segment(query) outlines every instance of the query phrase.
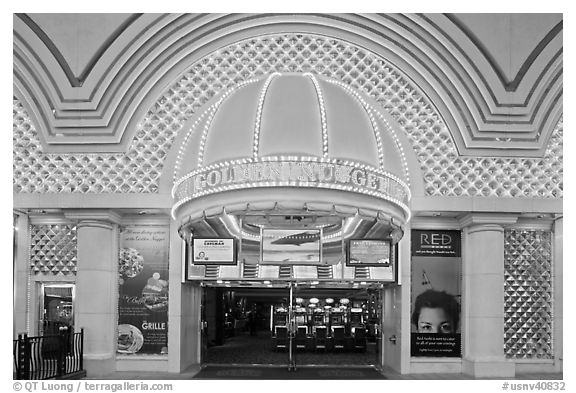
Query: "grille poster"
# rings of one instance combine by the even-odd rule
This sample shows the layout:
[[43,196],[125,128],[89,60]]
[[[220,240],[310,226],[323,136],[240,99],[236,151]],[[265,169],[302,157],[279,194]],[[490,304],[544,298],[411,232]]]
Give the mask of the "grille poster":
[[418,357],[461,357],[461,335],[460,331],[461,317],[461,281],[462,274],[461,251],[461,236],[460,231],[413,230],[411,234],[412,242],[411,273],[411,356]]
[[128,355],[149,354],[167,354],[168,326],[168,264],[169,234],[167,226],[143,226],[126,226],[121,233],[119,263],[118,270],[119,276],[118,335],[117,352]]

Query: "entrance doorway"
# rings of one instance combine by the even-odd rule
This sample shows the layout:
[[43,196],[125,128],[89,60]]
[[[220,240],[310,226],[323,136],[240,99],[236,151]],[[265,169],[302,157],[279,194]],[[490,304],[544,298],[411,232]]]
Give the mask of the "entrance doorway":
[[202,364],[263,365],[294,367],[314,365],[339,366],[361,366],[381,368],[382,290],[380,286],[355,283],[322,283],[311,282],[246,283],[242,282],[208,285],[204,287],[203,321],[205,340]]
[[39,306],[40,310],[38,333],[41,335],[52,335],[57,334],[63,330],[68,330],[73,328],[74,324],[74,301],[75,285],[63,283],[43,283],[40,288]]

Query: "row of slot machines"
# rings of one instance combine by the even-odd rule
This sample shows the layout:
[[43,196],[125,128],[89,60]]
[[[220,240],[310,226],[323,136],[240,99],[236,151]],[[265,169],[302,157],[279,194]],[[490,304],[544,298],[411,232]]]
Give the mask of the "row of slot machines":
[[290,325],[290,316],[288,308],[278,307],[272,312],[271,329],[276,349],[286,349],[289,344],[288,337],[291,333],[294,340],[296,349],[313,350],[358,350],[365,351],[367,343],[366,328],[363,308],[332,307],[309,309],[296,306],[293,310],[293,321]]
[[[361,308],[337,307],[306,309],[308,308],[296,306],[293,311],[294,319],[294,324],[296,328],[305,326],[307,335],[314,335],[318,327],[322,327],[327,329],[329,333],[333,333],[335,329],[343,328],[346,335],[354,335],[357,328],[366,328],[364,310]],[[276,327],[280,326],[289,327],[289,310],[285,307],[277,307],[273,309],[271,324],[272,333],[275,333]]]

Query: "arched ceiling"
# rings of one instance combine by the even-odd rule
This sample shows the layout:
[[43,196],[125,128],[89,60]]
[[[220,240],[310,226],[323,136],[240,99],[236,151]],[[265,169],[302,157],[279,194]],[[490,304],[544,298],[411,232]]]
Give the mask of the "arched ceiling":
[[542,45],[546,45],[551,38],[562,31],[562,16],[558,14],[451,14],[446,16],[463,31],[484,55],[491,64],[508,90],[513,90],[522,79],[527,69],[533,60],[538,55]]
[[292,31],[315,32],[331,35],[369,48],[404,71],[433,102],[453,136],[460,154],[479,156],[515,155],[540,156],[562,112],[563,14],[228,14],[14,14],[14,76],[15,96],[25,102],[37,126],[45,151],[123,151],[133,136],[136,125],[165,89],[195,61],[220,48],[241,39],[271,32]]

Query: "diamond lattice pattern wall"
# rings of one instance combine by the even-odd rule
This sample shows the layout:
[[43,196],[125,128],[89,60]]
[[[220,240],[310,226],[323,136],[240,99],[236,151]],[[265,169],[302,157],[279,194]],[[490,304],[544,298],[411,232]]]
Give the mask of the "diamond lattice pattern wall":
[[157,193],[165,159],[177,134],[192,115],[198,112],[210,98],[227,89],[252,78],[263,77],[273,72],[308,72],[338,80],[376,101],[382,111],[390,114],[404,131],[419,161],[426,195],[435,196],[476,196],[562,198],[563,188],[562,154],[563,128],[562,119],[556,126],[544,156],[537,158],[464,157],[459,155],[451,134],[433,104],[412,80],[385,59],[365,49],[341,40],[318,35],[289,33],[251,38],[218,50],[197,61],[181,78],[172,84],[140,120],[131,143],[125,154],[45,154],[34,126],[18,97],[14,99],[13,178],[15,193]]
[[31,234],[30,265],[32,271],[36,274],[59,275],[75,275],[77,268],[77,233],[75,225],[31,225],[30,234]]
[[506,358],[523,359],[552,359],[553,353],[552,320],[553,322],[552,291],[552,237],[551,232],[536,230],[506,230],[505,235],[505,331],[504,338]]

